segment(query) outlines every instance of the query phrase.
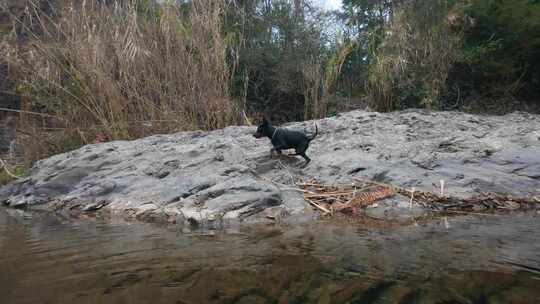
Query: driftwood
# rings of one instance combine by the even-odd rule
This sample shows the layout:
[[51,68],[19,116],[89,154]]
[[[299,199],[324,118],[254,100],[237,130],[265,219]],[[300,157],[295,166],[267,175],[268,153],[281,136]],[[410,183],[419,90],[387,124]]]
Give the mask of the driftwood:
[[378,187],[376,189],[358,193],[353,196],[348,202],[339,206],[336,206],[335,210],[338,211],[343,211],[343,210],[359,208],[370,205],[380,200],[388,198],[393,196],[396,194],[395,189]]
[[361,208],[368,206],[380,200],[394,196],[397,192],[392,188],[379,186],[374,184],[365,183],[359,184],[355,183],[346,185],[327,185],[319,183],[314,180],[309,181],[297,183],[296,184],[304,194],[304,198],[311,204],[315,206],[319,209],[324,209],[327,214],[335,211],[348,212],[352,211],[354,212]]
[[339,185],[327,185],[312,179],[308,181],[295,183],[304,194],[304,198],[311,204],[326,214],[336,212],[351,212],[358,215],[363,208],[374,204],[378,201],[398,195],[403,196],[412,203],[416,203],[435,212],[472,212],[479,213],[500,210],[523,210],[540,208],[540,197],[515,197],[503,194],[491,193],[482,193],[476,196],[466,198],[450,196],[404,188],[376,181],[364,179],[357,179],[354,183]]

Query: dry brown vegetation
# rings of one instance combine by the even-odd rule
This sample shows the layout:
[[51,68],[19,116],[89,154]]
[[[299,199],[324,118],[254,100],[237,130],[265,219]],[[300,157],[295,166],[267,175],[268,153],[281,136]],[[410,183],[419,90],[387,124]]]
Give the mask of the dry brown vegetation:
[[[18,35],[25,35],[29,41],[24,47],[14,43],[10,44],[9,60],[12,68],[17,70],[19,82],[18,93],[27,97],[33,103],[30,107],[50,115],[30,116],[19,127],[26,136],[26,146],[36,146],[27,150],[36,152],[29,158],[36,158],[48,154],[46,150],[57,152],[101,138],[114,139],[129,139],[151,134],[198,128],[213,129],[240,122],[243,106],[229,95],[229,79],[231,75],[226,57],[229,46],[221,34],[221,22],[225,1],[195,0],[188,7],[169,4],[153,7],[142,5],[140,1],[127,1],[111,4],[98,4],[94,1],[63,1],[52,10],[44,10],[37,1],[29,1],[25,19],[16,19],[21,29]],[[55,11],[54,16],[46,11]],[[20,42],[21,37],[12,37]],[[51,133],[51,126],[57,131]]]
[[318,8],[313,0],[192,0],[188,1],[126,0],[0,0],[0,124],[8,110],[18,115],[18,143],[22,145],[28,162],[97,141],[136,138],[152,134],[194,129],[213,129],[250,121],[250,117],[267,116],[276,123],[327,117],[341,111],[363,108],[369,103],[374,110],[389,111],[410,108],[498,113],[520,110],[539,111],[540,48],[540,5],[538,1],[442,0],[344,0],[341,12],[329,12]]
[[496,211],[529,210],[538,208],[540,201],[540,196],[516,197],[495,193],[484,193],[471,197],[457,197],[423,191],[419,191],[414,188],[408,189],[368,179],[356,179],[354,183],[344,184],[326,184],[313,179],[303,182],[295,182],[297,189],[302,192],[306,201],[323,214],[330,215],[339,212],[349,213],[355,216],[365,216],[365,208],[380,201],[397,196],[397,200],[409,201],[409,208],[413,208],[413,203],[418,204],[426,209],[443,215],[455,213],[491,213]]

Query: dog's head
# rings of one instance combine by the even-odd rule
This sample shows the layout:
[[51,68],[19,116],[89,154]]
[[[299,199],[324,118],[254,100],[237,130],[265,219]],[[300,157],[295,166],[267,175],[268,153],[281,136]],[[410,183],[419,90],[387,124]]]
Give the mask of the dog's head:
[[264,117],[261,124],[258,126],[257,131],[252,135],[256,138],[260,138],[266,136],[267,136],[267,130],[270,125],[271,125],[269,121]]

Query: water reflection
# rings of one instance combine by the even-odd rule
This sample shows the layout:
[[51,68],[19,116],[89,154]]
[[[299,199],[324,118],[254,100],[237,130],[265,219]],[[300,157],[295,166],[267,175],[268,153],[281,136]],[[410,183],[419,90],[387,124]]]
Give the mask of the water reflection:
[[421,225],[386,228],[367,228],[357,225],[329,222],[300,226],[238,227],[223,231],[184,231],[173,226],[159,227],[154,225],[101,219],[78,219],[0,208],[0,303],[272,303],[540,303],[540,222],[537,214],[521,214],[493,216],[450,218],[449,229],[444,221],[430,221]]

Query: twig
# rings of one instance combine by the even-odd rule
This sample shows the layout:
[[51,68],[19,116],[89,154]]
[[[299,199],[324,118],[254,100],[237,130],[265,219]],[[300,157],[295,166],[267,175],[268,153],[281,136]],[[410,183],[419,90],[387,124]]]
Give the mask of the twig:
[[246,114],[245,110],[242,110],[243,117],[247,125],[250,126],[252,125],[252,123]]
[[372,184],[388,188],[390,188],[398,190],[398,192],[403,190],[408,191],[410,191],[409,190],[389,184],[381,182],[373,181],[368,179],[355,177],[354,179],[365,183]]
[[313,201],[309,200],[307,200],[310,204],[314,206],[325,213],[326,214],[332,213],[331,212],[331,211],[322,206],[318,204]]
[[291,179],[292,184],[293,184],[294,186],[295,182],[294,178],[292,174],[286,166],[278,159],[277,161],[288,174]]
[[415,188],[413,187],[412,189],[410,201],[409,205],[409,209],[412,210],[414,196]]
[[13,178],[18,179],[22,178],[21,177],[16,175],[9,171],[8,167],[6,163],[3,159],[0,159],[0,164],[7,174]]
[[314,193],[310,195],[307,196],[310,197],[336,197],[345,196],[349,196],[353,193],[342,193],[338,194],[328,193]]
[[41,116],[48,117],[56,118],[62,120],[59,116],[56,116],[51,114],[34,112],[30,111],[21,110],[5,108],[0,108],[0,111],[7,112],[11,112],[28,114]]
[[444,188],[445,182],[444,180],[440,180],[440,195],[443,196],[444,196]]

